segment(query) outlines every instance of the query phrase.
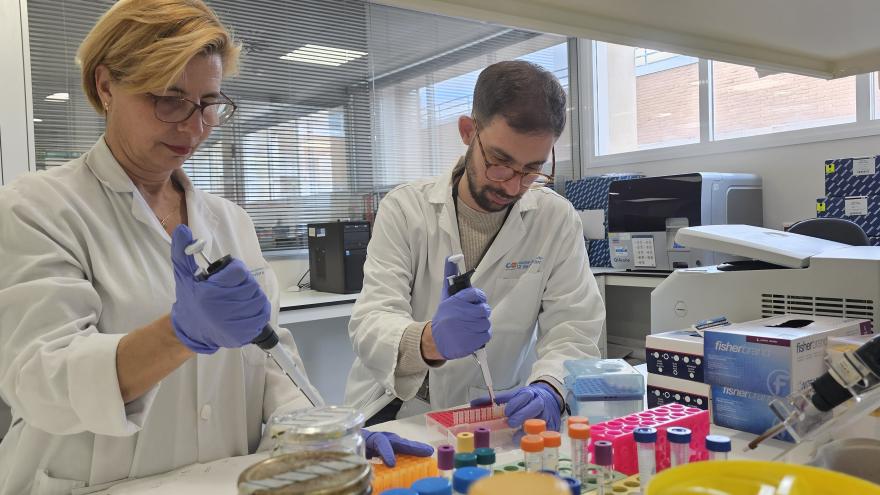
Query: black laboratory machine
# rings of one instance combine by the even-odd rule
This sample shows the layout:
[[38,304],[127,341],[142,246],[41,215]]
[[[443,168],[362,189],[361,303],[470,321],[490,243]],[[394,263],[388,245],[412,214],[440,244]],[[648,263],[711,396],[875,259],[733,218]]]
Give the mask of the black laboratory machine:
[[668,176],[650,177],[614,182],[610,185],[607,222],[610,257],[612,266],[618,269],[671,271],[675,269],[718,264],[736,258],[732,256],[703,250],[692,249],[675,243],[675,236],[680,228],[725,224],[763,225],[762,192],[761,178],[755,174],[701,172]]
[[348,294],[360,292],[363,282],[363,269],[371,231],[369,221],[336,221],[334,222],[307,224],[308,236],[310,283],[311,289],[324,292]]

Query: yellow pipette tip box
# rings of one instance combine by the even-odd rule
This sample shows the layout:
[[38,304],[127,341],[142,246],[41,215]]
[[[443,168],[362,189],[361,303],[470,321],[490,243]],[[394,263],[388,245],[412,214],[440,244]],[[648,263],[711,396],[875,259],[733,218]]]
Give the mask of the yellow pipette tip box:
[[408,488],[416,481],[422,478],[438,476],[437,460],[432,457],[418,457],[406,455],[396,455],[397,462],[395,468],[390,468],[381,463],[373,464],[373,474],[372,489],[374,494],[378,494],[385,490],[396,488]]

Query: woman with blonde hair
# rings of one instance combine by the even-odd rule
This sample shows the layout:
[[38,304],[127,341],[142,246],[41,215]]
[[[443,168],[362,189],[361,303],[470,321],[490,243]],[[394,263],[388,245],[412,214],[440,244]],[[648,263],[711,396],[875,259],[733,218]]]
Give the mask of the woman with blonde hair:
[[[90,491],[129,478],[147,476],[190,464],[252,453],[267,443],[262,427],[272,415],[311,405],[252,341],[266,324],[277,320],[279,291],[276,280],[264,259],[251,221],[245,211],[229,201],[195,189],[181,167],[215,128],[228,122],[237,107],[221,90],[221,81],[237,70],[240,48],[211,9],[200,0],[122,0],[108,10],[85,38],[78,52],[85,92],[92,106],[107,119],[105,133],[86,154],[62,166],[23,177],[0,190],[0,396],[12,408],[13,424],[0,445],[0,494],[60,494],[79,489]],[[431,448],[390,434],[365,432],[367,446],[393,464],[394,451],[430,456]],[[205,241],[205,254],[213,260],[230,253],[236,260],[205,281],[193,276],[198,267],[186,249],[196,238]],[[281,341],[299,362],[292,336],[282,330]]]

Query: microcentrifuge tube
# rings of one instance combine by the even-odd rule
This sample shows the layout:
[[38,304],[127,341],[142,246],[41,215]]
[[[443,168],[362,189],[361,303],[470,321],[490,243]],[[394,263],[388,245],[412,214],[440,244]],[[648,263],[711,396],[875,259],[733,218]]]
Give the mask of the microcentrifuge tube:
[[640,481],[643,493],[651,479],[656,473],[656,448],[657,432],[656,428],[650,427],[640,427],[633,430],[633,437],[637,446],[637,453]]
[[670,453],[670,468],[689,463],[690,451],[691,429],[683,427],[671,427],[667,429],[667,439],[669,443]]

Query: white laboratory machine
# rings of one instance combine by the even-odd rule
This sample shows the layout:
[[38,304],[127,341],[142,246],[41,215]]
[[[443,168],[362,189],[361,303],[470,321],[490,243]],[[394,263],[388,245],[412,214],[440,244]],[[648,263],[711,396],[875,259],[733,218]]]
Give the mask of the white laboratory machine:
[[680,229],[676,237],[676,243],[692,248],[727,253],[747,259],[718,265],[676,270],[653,291],[651,297],[651,332],[656,333],[688,327],[698,321],[723,316],[735,323],[784,314],[797,314],[869,319],[880,323],[880,247],[854,246],[781,231],[746,225],[712,225]]
[[736,224],[763,225],[762,180],[755,174],[698,172],[686,174],[643,178],[612,182],[609,187],[608,206],[608,235],[611,266],[620,269],[669,271],[680,268],[714,265],[735,258],[725,253],[718,253],[675,242],[676,233],[682,228],[718,224]]

